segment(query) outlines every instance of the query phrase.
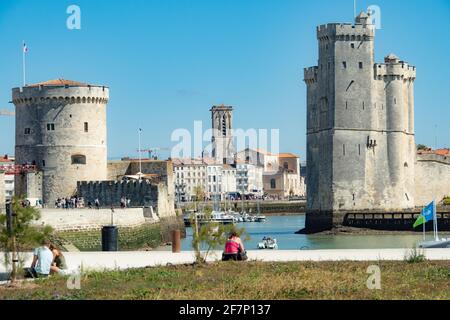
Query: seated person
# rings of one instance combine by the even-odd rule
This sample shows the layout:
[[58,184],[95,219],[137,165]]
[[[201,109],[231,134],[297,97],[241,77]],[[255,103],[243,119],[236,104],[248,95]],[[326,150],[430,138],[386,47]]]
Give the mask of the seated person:
[[67,271],[67,267],[64,255],[62,253],[57,247],[52,244],[51,246],[50,244],[50,249],[52,252],[53,256],[53,260],[51,268],[51,274],[63,274]]
[[46,238],[42,242],[42,246],[35,249],[33,255],[33,260],[30,268],[26,270],[29,277],[38,278],[43,278],[48,277],[53,260],[53,256],[52,252],[49,247],[50,247],[50,243]]
[[236,232],[232,232],[226,243],[224,252],[222,258],[223,261],[234,260],[234,261],[241,260],[246,260],[242,258],[245,252],[244,246],[241,240],[237,234]]

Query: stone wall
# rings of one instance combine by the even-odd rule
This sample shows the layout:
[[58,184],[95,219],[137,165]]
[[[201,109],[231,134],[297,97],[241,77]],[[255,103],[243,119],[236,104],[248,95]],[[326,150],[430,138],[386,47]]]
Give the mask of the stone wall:
[[161,182],[156,185],[146,180],[139,181],[114,181],[78,182],[78,195],[83,198],[86,204],[90,201],[94,205],[94,200],[98,197],[101,207],[120,207],[120,201],[122,197],[130,198],[130,207],[152,207],[159,217],[167,217],[175,215],[173,200],[169,200],[168,189],[165,183]]
[[15,194],[18,196],[30,199],[38,199],[43,200],[43,172],[39,172],[30,172],[21,174],[15,176]]
[[[157,206],[161,208],[161,212],[157,212],[162,216],[169,215],[169,216],[174,214],[175,196],[175,189],[174,170],[172,161],[152,160],[143,160],[141,164],[143,174],[153,174],[158,176],[157,178],[160,197],[159,196]],[[124,161],[108,161],[108,179],[114,181],[121,180],[126,175],[136,175],[140,169],[139,161],[133,160],[128,160]]]
[[418,208],[426,205],[434,199],[439,202],[445,197],[450,195],[450,158],[442,156],[430,154],[425,155],[417,155],[417,160],[415,168],[415,188],[416,186],[415,204]]
[[[112,215],[114,225],[121,227],[136,227],[146,223],[149,219],[145,220],[143,208],[130,208],[126,209],[115,209],[113,214],[110,209],[102,209],[98,210],[94,209],[41,209],[41,218],[35,223],[39,225],[50,225],[54,230],[61,231],[99,230],[105,225],[111,225],[111,217]],[[155,215],[151,220],[156,223],[159,219]]]
[[[158,223],[147,223],[134,227],[126,227],[118,226],[118,233],[119,234],[118,245],[120,251],[129,250],[134,250],[154,248],[171,241],[172,230],[178,229],[182,231],[182,235],[185,235],[184,225],[181,219],[171,218],[167,219],[163,219]],[[56,242],[62,246],[66,243],[69,242],[82,251],[101,251],[101,230],[94,230],[71,231],[62,231],[56,232],[55,237]]]

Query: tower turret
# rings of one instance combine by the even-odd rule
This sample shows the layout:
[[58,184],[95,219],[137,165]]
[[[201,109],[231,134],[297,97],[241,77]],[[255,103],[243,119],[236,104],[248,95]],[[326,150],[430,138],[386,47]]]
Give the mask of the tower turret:
[[[77,181],[98,180],[106,180],[107,174],[107,149],[106,108],[109,98],[109,89],[104,86],[97,86],[63,79],[59,79],[12,89],[12,100],[16,108],[16,145],[15,150],[16,164],[35,164],[43,174],[42,183],[43,203],[51,204],[58,198],[71,196],[76,192]],[[18,194],[26,194],[25,190],[16,190]]]

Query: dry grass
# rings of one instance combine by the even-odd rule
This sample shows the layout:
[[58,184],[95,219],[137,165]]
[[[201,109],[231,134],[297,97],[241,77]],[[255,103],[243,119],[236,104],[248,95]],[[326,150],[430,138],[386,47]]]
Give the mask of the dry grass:
[[[69,290],[66,286],[66,279],[57,277],[37,281],[36,286],[21,288],[0,288],[0,299],[153,299],[201,300],[206,299],[220,300],[233,299],[242,300],[269,299],[450,299],[450,262],[425,262],[410,264],[403,262],[381,262],[377,263],[361,262],[311,262],[271,263],[251,262],[247,263],[229,262],[195,266],[189,265],[90,273],[82,276],[81,290]],[[381,270],[381,290],[370,290],[365,286],[369,276],[366,272],[368,265],[377,264]]]

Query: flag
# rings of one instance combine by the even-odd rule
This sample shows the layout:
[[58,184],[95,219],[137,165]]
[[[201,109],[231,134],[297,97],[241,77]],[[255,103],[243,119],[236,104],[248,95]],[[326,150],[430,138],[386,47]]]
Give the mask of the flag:
[[25,42],[23,44],[23,53],[28,53],[29,50]]
[[423,209],[421,214],[417,219],[413,226],[413,228],[414,228],[434,219],[434,201],[429,204]]

